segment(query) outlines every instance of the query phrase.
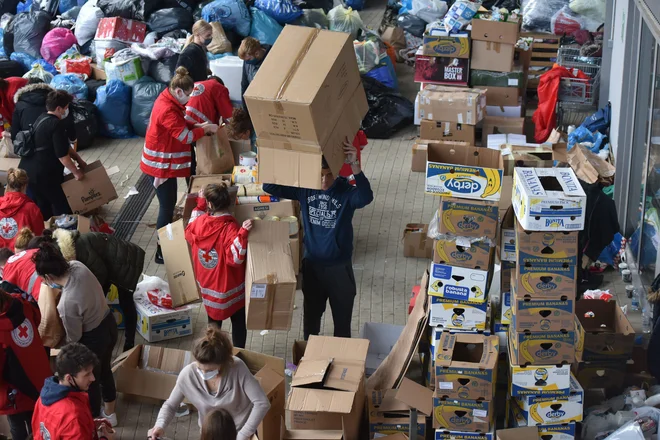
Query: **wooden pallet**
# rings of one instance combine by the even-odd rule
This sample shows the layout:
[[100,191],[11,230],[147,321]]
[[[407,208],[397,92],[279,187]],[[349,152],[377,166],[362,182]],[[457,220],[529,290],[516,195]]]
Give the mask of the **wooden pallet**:
[[[532,58],[530,64],[530,73],[527,86],[528,91],[530,89],[536,90],[538,86],[540,74],[552,68],[556,61],[561,37],[551,34],[544,33],[522,32],[520,37],[526,37],[533,38],[534,42],[532,48]],[[533,67],[542,67],[546,69],[535,75],[531,69]]]

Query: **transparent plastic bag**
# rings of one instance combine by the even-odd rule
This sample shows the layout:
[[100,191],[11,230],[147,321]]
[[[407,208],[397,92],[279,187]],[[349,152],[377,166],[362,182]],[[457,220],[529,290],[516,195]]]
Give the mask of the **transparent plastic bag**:
[[78,74],[62,74],[54,77],[50,84],[54,89],[63,90],[69,93],[78,99],[87,99],[88,93],[87,86]]
[[54,76],[50,73],[45,70],[40,64],[34,62],[33,67],[22,77],[27,79],[34,78],[40,79],[42,81],[46,84],[49,84],[52,80]]
[[413,0],[411,13],[422,19],[428,23],[442,19],[448,11],[448,7],[446,2],[439,0]]
[[596,21],[600,23],[604,23],[606,16],[606,0],[571,0],[569,6],[572,11],[585,17],[586,18]]
[[569,4],[570,0],[522,0],[522,29],[529,32],[539,32],[552,33],[551,20],[554,15],[565,6]]
[[261,10],[255,7],[251,8],[252,18],[250,36],[259,40],[261,44],[273,45],[277,39],[283,28],[275,19]]
[[360,73],[363,74],[369,72],[380,64],[381,56],[380,46],[378,42],[371,39],[363,41],[354,41],[354,49]]
[[361,30],[365,27],[359,13],[351,8],[345,8],[340,4],[328,12],[329,29],[335,31],[343,32],[351,34],[352,38],[356,40]]

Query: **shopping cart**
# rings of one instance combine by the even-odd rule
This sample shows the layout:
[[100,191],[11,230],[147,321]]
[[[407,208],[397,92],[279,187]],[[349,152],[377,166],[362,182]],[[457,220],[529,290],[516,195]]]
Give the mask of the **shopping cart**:
[[602,58],[581,56],[579,46],[561,46],[558,51],[557,64],[575,72],[581,71],[589,77],[584,79],[574,78],[561,78],[558,92],[557,115],[557,124],[560,130],[565,131],[569,125],[580,125],[586,117],[597,111],[600,86],[601,64]]

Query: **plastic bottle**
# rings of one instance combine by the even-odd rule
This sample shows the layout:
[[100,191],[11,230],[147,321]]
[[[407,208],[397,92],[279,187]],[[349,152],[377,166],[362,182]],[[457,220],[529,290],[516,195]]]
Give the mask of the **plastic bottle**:
[[634,289],[633,292],[631,306],[631,310],[636,311],[640,310],[640,302],[639,293],[638,289]]

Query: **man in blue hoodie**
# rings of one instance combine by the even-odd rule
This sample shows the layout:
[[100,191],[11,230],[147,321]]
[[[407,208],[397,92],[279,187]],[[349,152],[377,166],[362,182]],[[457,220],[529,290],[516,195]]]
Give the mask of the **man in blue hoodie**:
[[344,147],[346,162],[350,164],[355,180],[355,188],[344,177],[335,178],[324,159],[322,169],[322,190],[317,190],[267,184],[263,184],[264,191],[274,196],[299,201],[301,205],[302,222],[304,230],[304,257],[302,267],[302,287],[304,298],[303,320],[305,341],[311,335],[319,335],[321,327],[321,320],[329,300],[334,322],[334,337],[351,337],[351,322],[356,286],[352,265],[353,241],[353,232],[352,221],[355,210],[366,206],[373,201],[373,193],[368,180],[362,172],[355,147],[346,140]]

